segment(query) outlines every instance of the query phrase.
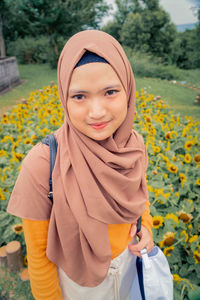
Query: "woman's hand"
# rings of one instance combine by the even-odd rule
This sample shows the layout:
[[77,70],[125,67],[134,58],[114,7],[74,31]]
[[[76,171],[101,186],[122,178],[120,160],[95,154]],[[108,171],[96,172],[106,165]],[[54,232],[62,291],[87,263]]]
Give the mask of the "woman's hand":
[[140,241],[136,244],[128,245],[129,249],[133,255],[137,255],[137,256],[141,257],[140,251],[144,248],[146,248],[148,253],[153,249],[154,245],[152,237],[149,231],[143,226],[141,226],[141,231],[136,234],[136,225],[133,225],[130,232],[133,234],[134,233],[139,237]]

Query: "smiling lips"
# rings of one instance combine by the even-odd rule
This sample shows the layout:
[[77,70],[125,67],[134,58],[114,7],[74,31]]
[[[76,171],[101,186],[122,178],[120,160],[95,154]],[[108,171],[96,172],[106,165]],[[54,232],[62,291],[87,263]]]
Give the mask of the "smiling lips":
[[108,122],[104,122],[102,123],[97,123],[89,124],[92,128],[97,129],[97,130],[102,129],[107,126]]

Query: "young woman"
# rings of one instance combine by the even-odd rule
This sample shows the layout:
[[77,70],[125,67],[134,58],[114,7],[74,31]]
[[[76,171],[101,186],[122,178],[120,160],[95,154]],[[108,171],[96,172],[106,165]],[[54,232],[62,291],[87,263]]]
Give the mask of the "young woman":
[[[135,109],[135,83],[130,64],[120,44],[112,37],[104,32],[93,30],[87,30],[74,35],[66,44],[60,56],[58,66],[58,85],[60,98],[65,112],[65,120],[63,126],[55,132],[58,148],[53,174],[53,203],[48,199],[49,185],[49,146],[39,143],[33,147],[24,160],[8,206],[8,212],[22,218],[27,249],[29,273],[33,295],[38,300],[47,299],[82,300],[124,300],[128,297],[133,278],[135,274],[135,257],[140,255],[140,250],[146,248],[149,253],[153,249],[153,243],[151,230],[152,222],[149,210],[149,203],[145,175],[147,167],[147,154],[143,139],[136,131],[132,129]],[[136,243],[136,222],[142,215],[142,225],[141,230],[138,234],[140,241]]]

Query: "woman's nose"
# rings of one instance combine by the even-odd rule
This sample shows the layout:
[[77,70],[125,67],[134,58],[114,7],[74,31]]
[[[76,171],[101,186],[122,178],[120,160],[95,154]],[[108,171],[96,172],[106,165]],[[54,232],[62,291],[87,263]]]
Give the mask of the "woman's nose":
[[90,105],[89,114],[89,118],[94,119],[100,119],[104,117],[106,113],[106,111],[104,107],[102,101],[103,103],[102,99],[98,98],[93,98]]

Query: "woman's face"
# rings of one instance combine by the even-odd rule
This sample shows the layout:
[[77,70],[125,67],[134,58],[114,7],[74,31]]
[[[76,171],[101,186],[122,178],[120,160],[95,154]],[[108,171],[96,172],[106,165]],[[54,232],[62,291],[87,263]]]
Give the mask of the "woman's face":
[[72,73],[67,102],[67,108],[70,119],[75,128],[87,136],[98,141],[103,140],[111,136],[115,132],[125,119],[127,112],[127,97],[124,89],[117,75],[109,64],[105,63],[101,63],[89,63],[76,68]]

